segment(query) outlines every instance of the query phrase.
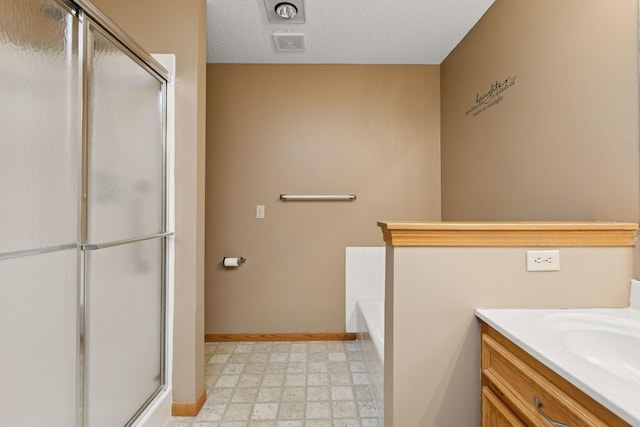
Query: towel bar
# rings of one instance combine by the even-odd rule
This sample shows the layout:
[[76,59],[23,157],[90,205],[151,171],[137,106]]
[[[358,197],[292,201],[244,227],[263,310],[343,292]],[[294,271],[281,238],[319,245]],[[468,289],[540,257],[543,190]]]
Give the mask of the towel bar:
[[336,195],[300,195],[280,194],[280,200],[287,201],[351,201],[356,199],[356,194]]

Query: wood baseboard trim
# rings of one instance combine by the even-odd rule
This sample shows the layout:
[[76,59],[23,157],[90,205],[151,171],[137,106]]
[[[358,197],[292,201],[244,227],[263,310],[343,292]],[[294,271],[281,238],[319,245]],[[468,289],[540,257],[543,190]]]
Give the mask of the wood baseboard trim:
[[178,416],[193,417],[197,416],[204,403],[206,399],[206,389],[203,389],[200,394],[196,402],[186,402],[172,403],[172,416]]
[[257,342],[278,341],[351,341],[357,338],[356,333],[248,333],[244,334],[205,334],[205,342]]

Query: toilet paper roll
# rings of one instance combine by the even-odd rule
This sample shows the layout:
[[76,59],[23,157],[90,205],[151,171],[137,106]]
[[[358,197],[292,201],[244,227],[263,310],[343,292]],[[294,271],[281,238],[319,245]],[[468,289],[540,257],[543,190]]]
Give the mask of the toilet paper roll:
[[233,267],[238,267],[240,263],[239,258],[233,257],[227,257],[223,258],[223,263],[224,267],[232,268]]

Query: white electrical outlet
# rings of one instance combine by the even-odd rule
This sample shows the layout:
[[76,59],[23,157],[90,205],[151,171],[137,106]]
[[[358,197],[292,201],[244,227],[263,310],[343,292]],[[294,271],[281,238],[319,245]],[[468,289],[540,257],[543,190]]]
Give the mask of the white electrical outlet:
[[264,219],[265,217],[265,206],[263,205],[256,205],[256,218],[259,219]]
[[559,250],[550,250],[546,251],[527,251],[527,271],[556,271],[560,270]]

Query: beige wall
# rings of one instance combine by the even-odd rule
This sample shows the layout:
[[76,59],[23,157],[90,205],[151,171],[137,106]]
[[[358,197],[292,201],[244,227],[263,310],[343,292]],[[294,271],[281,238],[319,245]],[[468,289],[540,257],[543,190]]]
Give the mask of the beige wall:
[[[307,332],[341,332],[345,331],[344,260],[346,246],[383,246],[376,220],[438,220],[440,215],[439,96],[439,66],[337,65],[258,65],[208,64],[207,68],[206,325],[206,333]],[[355,202],[282,202],[277,199],[281,193],[304,194],[357,193]],[[247,256],[248,262],[236,270],[226,270],[221,267],[223,256]],[[256,204],[266,205],[266,219],[255,219]]]
[[385,363],[385,426],[477,426],[480,422],[480,330],[474,312],[476,308],[622,307],[628,305],[633,247],[597,248],[560,248],[561,270],[556,272],[525,272],[526,248],[471,248],[387,247],[387,261]]
[[204,323],[204,204],[205,140],[205,44],[205,0],[172,1],[168,0],[142,0],[133,2],[125,0],[93,0],[94,4],[116,23],[147,51],[153,53],[171,53],[176,55],[176,261],[175,295],[173,398],[174,402],[194,402],[204,387],[204,351],[203,347]]
[[[621,0],[614,3],[597,0],[543,0],[539,1],[497,0],[482,19],[442,64],[442,217],[446,220],[603,220],[638,221],[640,200],[638,139],[637,0]],[[506,80],[515,75],[515,84],[501,94],[504,99],[477,116],[465,114],[475,105],[476,93],[486,93],[493,82]]]

